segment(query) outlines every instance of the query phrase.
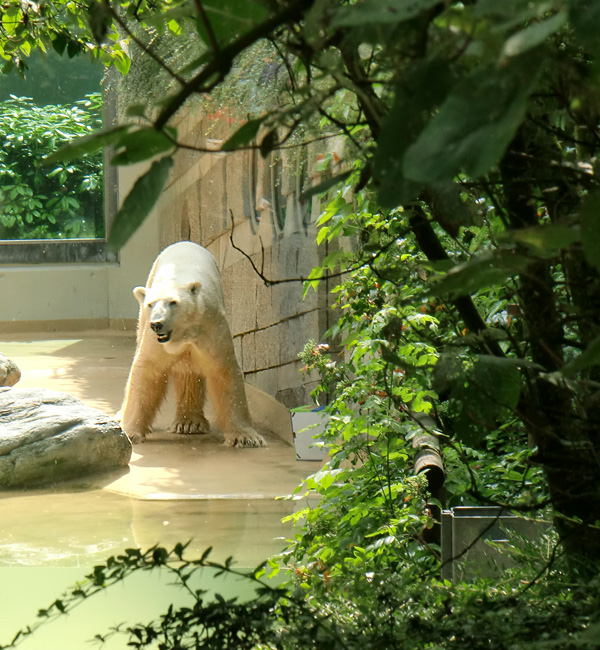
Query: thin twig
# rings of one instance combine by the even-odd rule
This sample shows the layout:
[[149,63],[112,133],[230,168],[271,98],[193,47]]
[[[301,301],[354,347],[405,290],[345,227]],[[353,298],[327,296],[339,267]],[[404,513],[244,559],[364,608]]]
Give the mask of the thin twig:
[[219,52],[219,45],[217,40],[213,29],[202,3],[202,0],[194,0],[197,9],[203,24],[206,30],[213,51],[217,56]]

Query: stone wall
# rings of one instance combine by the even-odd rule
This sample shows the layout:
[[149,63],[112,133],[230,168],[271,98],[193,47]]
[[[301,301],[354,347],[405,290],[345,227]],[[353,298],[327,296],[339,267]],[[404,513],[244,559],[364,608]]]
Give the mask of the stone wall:
[[[327,252],[325,245],[317,248],[315,222],[321,212],[318,198],[301,203],[300,194],[312,182],[318,182],[319,176],[311,171],[324,146],[293,147],[263,160],[259,154],[249,150],[226,154],[215,152],[230,132],[234,121],[224,109],[206,116],[194,107],[179,117],[178,132],[180,141],[206,151],[179,150],[172,177],[159,204],[158,213],[161,248],[177,241],[189,239],[205,246],[215,255],[222,273],[227,310],[238,355],[246,380],[290,407],[310,403],[310,392],[316,383],[299,372],[302,365],[297,355],[309,339],[319,340],[331,323],[331,311],[328,306],[329,287],[323,282],[318,292],[310,291],[306,299],[302,298],[303,286],[301,282],[276,282],[282,280],[305,277]],[[232,227],[234,244],[248,255],[263,277],[276,283],[269,286],[253,268],[249,259],[231,245]]]

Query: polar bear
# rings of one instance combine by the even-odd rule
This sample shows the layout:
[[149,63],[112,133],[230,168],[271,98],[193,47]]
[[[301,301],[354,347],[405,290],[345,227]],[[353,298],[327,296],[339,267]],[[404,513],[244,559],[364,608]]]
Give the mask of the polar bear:
[[265,440],[252,428],[242,374],[237,362],[229,326],[226,317],[220,273],[212,253],[192,242],[179,242],[164,249],[154,263],[145,287],[137,287],[132,291],[140,306],[136,351],[130,371],[120,416],[123,429],[133,443],[142,442],[148,433],[166,393],[168,382],[172,382],[176,401],[176,418],[172,430],[184,434],[200,434],[209,432],[209,425],[204,414],[204,402],[207,393],[215,409],[217,425],[224,434],[226,444],[238,447],[257,447],[265,445]]

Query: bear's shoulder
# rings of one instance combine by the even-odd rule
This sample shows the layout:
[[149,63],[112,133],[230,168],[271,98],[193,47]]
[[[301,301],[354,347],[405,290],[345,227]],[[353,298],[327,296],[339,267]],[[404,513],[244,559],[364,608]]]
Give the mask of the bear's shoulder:
[[180,274],[197,279],[220,278],[220,273],[214,256],[205,248],[192,242],[185,241],[173,244],[165,248],[158,257],[155,264],[155,274],[161,276],[164,272],[176,279]]

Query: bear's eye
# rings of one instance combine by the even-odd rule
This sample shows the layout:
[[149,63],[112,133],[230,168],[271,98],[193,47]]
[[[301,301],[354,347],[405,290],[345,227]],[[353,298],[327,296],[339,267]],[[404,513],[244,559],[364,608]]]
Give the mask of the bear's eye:
[[155,304],[154,302],[150,302],[147,304],[148,308],[153,309]]
[[177,301],[173,300],[169,302],[169,306],[171,306],[172,307],[177,305]]

